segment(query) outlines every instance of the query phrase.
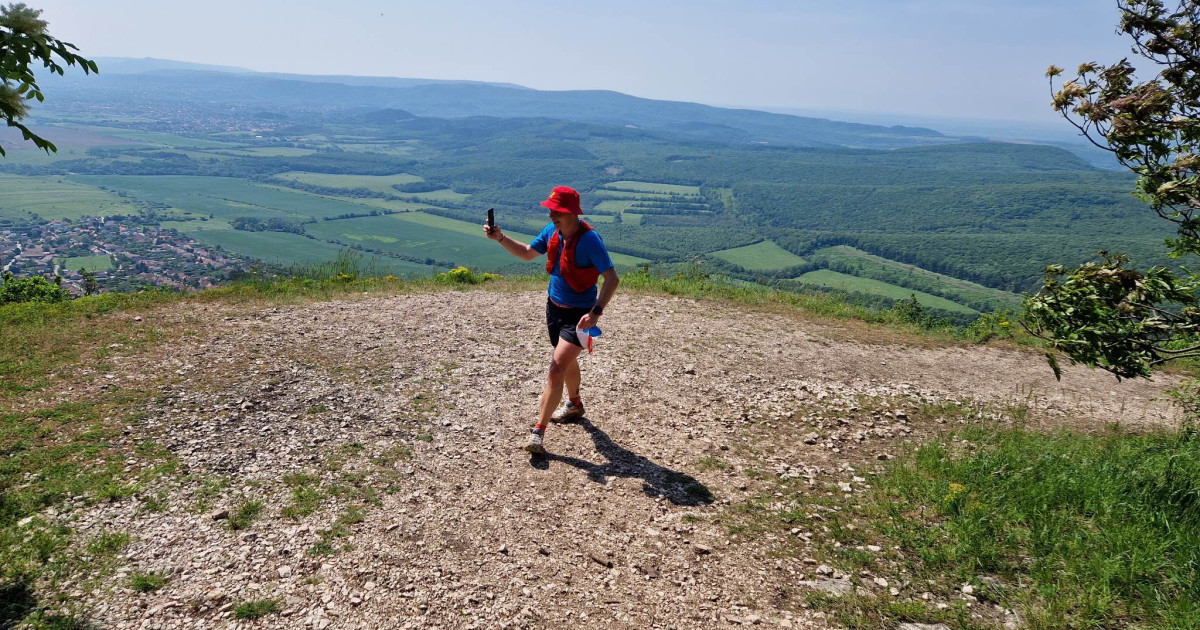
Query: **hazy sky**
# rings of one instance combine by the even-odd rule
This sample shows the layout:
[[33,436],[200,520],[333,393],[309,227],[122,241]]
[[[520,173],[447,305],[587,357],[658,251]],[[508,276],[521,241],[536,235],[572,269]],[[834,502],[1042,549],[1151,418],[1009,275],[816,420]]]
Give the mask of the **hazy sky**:
[[1118,16],[1114,0],[744,0],[642,1],[428,0],[423,2],[368,0],[207,0],[200,2],[157,0],[25,0],[41,10],[54,35],[79,46],[85,56],[153,57],[270,71],[315,74],[350,74],[511,82],[542,90],[609,89],[643,97],[727,105],[756,106],[1032,121],[1053,121],[1044,70],[1051,63],[1071,68],[1088,59],[1109,63],[1129,54],[1128,41],[1114,34]]

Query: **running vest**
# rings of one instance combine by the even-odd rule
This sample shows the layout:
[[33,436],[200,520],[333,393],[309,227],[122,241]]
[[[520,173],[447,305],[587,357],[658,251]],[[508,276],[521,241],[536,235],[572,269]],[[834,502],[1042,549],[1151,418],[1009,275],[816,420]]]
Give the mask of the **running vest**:
[[[576,293],[583,293],[596,285],[600,274],[595,267],[581,267],[576,264],[575,251],[580,238],[592,229],[586,222],[580,221],[580,228],[573,237],[565,239],[565,243],[559,255],[558,268],[561,276]],[[546,269],[549,274],[553,273],[555,262],[552,253],[558,250],[562,237],[556,228],[548,243]]]

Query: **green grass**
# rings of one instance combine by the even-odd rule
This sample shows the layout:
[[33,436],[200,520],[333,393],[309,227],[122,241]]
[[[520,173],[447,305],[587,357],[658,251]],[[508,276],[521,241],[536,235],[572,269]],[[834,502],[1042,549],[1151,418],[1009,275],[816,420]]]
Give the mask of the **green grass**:
[[243,499],[231,512],[229,518],[229,525],[232,530],[239,530],[246,529],[256,519],[263,509],[264,505],[262,501]]
[[139,571],[131,574],[129,580],[130,586],[135,592],[144,593],[156,591],[162,588],[166,583],[166,577],[153,572],[145,573]]
[[243,602],[236,605],[233,610],[235,618],[240,619],[257,619],[278,611],[279,609],[279,601],[271,599],[255,600]]
[[104,531],[88,541],[87,549],[90,554],[97,556],[113,555],[120,552],[128,545],[131,540],[130,534],[123,532],[114,532]]
[[897,300],[906,299],[913,295],[922,306],[960,313],[979,314],[975,310],[944,298],[867,278],[863,278],[823,269],[803,274],[798,278],[801,282],[845,291],[877,295]]
[[77,271],[82,268],[92,271],[105,271],[113,269],[113,265],[110,256],[106,255],[102,255],[75,257],[61,258],[57,260],[60,266],[64,269],[72,271]]
[[[872,538],[886,548],[896,544],[915,583],[931,578],[943,585],[974,584],[981,596],[1022,611],[1028,628],[1057,629],[1138,627],[1171,630],[1200,627],[1200,457],[1200,438],[1194,432],[1135,434],[1112,432],[1093,435],[970,428],[957,435],[922,446],[874,481],[876,489],[857,516],[870,525],[855,532],[844,530],[843,546],[860,543],[855,537]],[[1002,585],[985,588],[977,578],[981,575],[998,577]]]
[[34,177],[0,174],[0,219],[27,220],[33,213],[46,220],[76,219],[86,216],[99,216],[138,215],[138,206],[112,192],[104,191],[57,176]]
[[425,181],[421,177],[405,173],[381,176],[337,174],[313,173],[298,171],[288,171],[274,176],[279,179],[294,181],[317,186],[334,188],[357,189],[361,188],[384,194],[397,195],[405,194],[396,190],[393,186],[399,184],[404,184]]
[[[125,425],[137,422],[137,407],[152,395],[147,390],[108,388],[77,402],[42,402],[39,393],[78,365],[86,364],[103,373],[109,344],[120,343],[125,351],[134,351],[160,342],[162,334],[152,326],[137,324],[129,318],[105,318],[99,316],[124,308],[144,307],[179,298],[155,291],[137,295],[104,295],[58,304],[13,304],[0,307],[0,410],[0,460],[0,585],[40,580],[52,586],[83,566],[74,552],[67,552],[74,534],[68,529],[43,522],[36,515],[48,507],[61,505],[68,498],[79,497],[84,505],[127,498],[167,469],[154,466],[144,476],[124,473],[127,451],[113,445]],[[111,555],[128,543],[128,535],[104,533],[86,544],[87,552],[95,556]],[[138,459],[169,463],[170,455],[148,453]]]
[[767,271],[783,269],[804,263],[804,259],[783,249],[773,242],[766,240],[751,245],[714,252],[711,254],[745,269],[756,271]]
[[305,484],[297,486],[292,489],[292,503],[283,509],[283,515],[289,518],[297,520],[316,512],[324,498],[321,492],[311,485]]

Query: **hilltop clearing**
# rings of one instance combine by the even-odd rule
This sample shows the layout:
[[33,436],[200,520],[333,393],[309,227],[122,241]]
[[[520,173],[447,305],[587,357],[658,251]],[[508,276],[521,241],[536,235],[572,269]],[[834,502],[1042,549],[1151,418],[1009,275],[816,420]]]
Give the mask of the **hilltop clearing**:
[[[1175,413],[1161,395],[1176,379],[1117,382],[1107,374],[1069,366],[1058,384],[1040,355],[1022,351],[921,342],[855,322],[812,322],[795,315],[743,310],[722,302],[620,293],[609,307],[595,354],[582,358],[588,419],[550,427],[547,459],[533,460],[518,448],[533,418],[549,355],[542,319],[544,293],[446,292],[261,307],[187,301],[142,314],[134,326],[182,331],[163,346],[112,346],[106,373],[81,366],[49,388],[20,398],[20,410],[94,398],[118,388],[154,388],[158,393],[115,440],[130,450],[124,462],[127,479],[165,459],[178,462],[177,470],[131,495],[89,506],[80,497],[23,524],[30,529],[61,522],[82,541],[123,534],[129,539],[102,574],[60,585],[93,623],[108,628],[286,628],[523,627],[690,628],[739,626],[826,627],[824,616],[805,607],[806,581],[823,580],[825,558],[793,533],[731,527],[743,502],[773,490],[779,478],[803,480],[807,492],[857,501],[883,462],[963,421],[1088,429],[1117,423],[1137,429],[1170,425]],[[967,602],[967,613],[998,625],[1013,620],[984,602]],[[923,586],[870,582],[866,586],[916,598]],[[253,623],[236,617],[255,617],[254,601],[270,612]],[[777,494],[778,510],[788,509],[789,497]]]

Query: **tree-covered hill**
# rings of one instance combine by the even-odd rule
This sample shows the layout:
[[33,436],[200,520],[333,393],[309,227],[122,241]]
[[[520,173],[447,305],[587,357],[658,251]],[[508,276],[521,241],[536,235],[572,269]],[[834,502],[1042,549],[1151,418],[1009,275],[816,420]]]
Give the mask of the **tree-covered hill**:
[[[1147,217],[1128,174],[1101,170],[1054,146],[957,141],[926,130],[877,127],[644,99],[608,92],[547,92],[488,84],[360,82],[356,85],[228,72],[174,70],[106,76],[77,86],[58,83],[53,105],[37,113],[52,131],[80,143],[46,159],[21,156],[0,163],[0,172],[15,175],[12,196],[0,196],[0,225],[18,226],[31,246],[40,221],[122,211],[247,258],[283,263],[352,246],[407,271],[463,264],[502,270],[521,266],[488,248],[477,230],[484,209],[494,207],[505,229],[533,235],[546,221],[539,203],[556,185],[569,184],[582,192],[584,208],[624,264],[695,265],[727,278],[786,287],[833,283],[873,304],[887,304],[906,289],[958,302],[970,312],[1001,307],[1035,287],[1046,264],[1079,264],[1103,249],[1126,251],[1143,264],[1168,263],[1160,244],[1170,232]],[[79,194],[79,186],[91,187],[104,206],[46,204],[48,194]],[[107,195],[115,195],[124,209],[114,210]]]

